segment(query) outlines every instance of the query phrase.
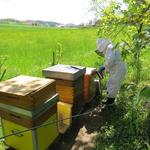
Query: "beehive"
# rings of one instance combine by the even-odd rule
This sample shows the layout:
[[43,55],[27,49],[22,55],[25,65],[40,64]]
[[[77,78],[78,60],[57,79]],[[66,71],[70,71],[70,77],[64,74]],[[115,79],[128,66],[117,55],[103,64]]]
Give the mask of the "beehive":
[[65,65],[59,64],[45,69],[43,69],[43,73],[44,77],[48,78],[52,78],[56,80],[56,90],[59,94],[59,100],[62,102],[70,104],[73,104],[74,109],[73,113],[77,113],[83,105],[83,82],[85,70],[85,67],[77,66]]
[[56,123],[46,126],[38,128],[33,128],[40,125],[57,120],[57,107],[58,95],[56,92],[56,84],[55,80],[51,79],[47,79],[35,77],[25,76],[22,75],[0,83],[0,115],[2,118],[2,123],[4,135],[7,135],[32,128],[30,131],[8,137],[5,140],[6,144],[16,149],[23,150],[29,149],[30,150],[42,150],[47,148],[54,140],[58,136],[58,132]]

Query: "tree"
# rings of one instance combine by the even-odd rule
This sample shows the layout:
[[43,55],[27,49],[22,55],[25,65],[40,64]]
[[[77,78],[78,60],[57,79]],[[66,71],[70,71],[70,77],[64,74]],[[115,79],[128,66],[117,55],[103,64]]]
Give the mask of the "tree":
[[[150,16],[150,1],[146,0],[125,0],[121,3],[120,1],[114,0],[106,0],[108,1],[100,0],[92,0],[92,9],[95,13],[100,18],[99,23],[99,36],[102,37],[110,38],[112,41],[116,41],[116,37],[117,37],[121,34],[119,33],[124,33],[125,36],[121,38],[116,42],[122,42],[122,47],[121,45],[122,53],[126,56],[129,54],[133,57],[135,70],[135,80],[137,84],[139,83],[141,75],[141,65],[140,58],[142,50],[149,46],[150,40],[149,41],[150,33],[150,28],[149,24]],[[125,31],[131,31],[131,33]]]

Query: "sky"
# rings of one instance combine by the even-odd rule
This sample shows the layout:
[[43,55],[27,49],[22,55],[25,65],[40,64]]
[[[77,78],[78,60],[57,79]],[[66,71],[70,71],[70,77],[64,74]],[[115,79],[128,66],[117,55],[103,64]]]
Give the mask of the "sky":
[[94,19],[94,15],[89,11],[90,9],[90,0],[0,0],[0,19],[9,18],[13,18],[19,20],[35,20],[52,21],[65,24],[70,23],[79,24],[88,22],[88,20],[93,19]]

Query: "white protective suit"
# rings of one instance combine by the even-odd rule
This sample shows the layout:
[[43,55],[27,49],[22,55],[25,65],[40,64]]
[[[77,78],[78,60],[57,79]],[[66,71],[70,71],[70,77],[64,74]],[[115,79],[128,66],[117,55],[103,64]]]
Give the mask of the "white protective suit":
[[110,76],[108,81],[107,86],[108,97],[111,98],[115,98],[118,92],[119,91],[123,81],[125,77],[125,75],[127,71],[126,66],[121,57],[121,54],[119,50],[114,50],[112,49],[113,47],[110,41],[106,39],[101,39],[100,37],[97,41],[97,45],[98,51],[104,54],[105,58],[105,62],[104,66],[107,73],[108,72]]

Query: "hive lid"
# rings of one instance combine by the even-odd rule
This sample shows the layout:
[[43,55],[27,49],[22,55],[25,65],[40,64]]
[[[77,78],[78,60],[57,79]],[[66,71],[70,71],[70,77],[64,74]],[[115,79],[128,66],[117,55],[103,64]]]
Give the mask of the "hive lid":
[[85,73],[86,69],[86,68],[81,66],[77,66],[67,65],[60,64],[44,69],[43,70],[43,74],[45,77],[59,79],[74,80],[81,76]]
[[18,76],[14,78],[4,81],[0,82],[0,92],[7,93],[15,95],[19,95],[24,96],[36,91],[55,81],[56,80],[51,79],[47,79],[36,77],[27,76],[23,75],[19,75],[21,76]]

